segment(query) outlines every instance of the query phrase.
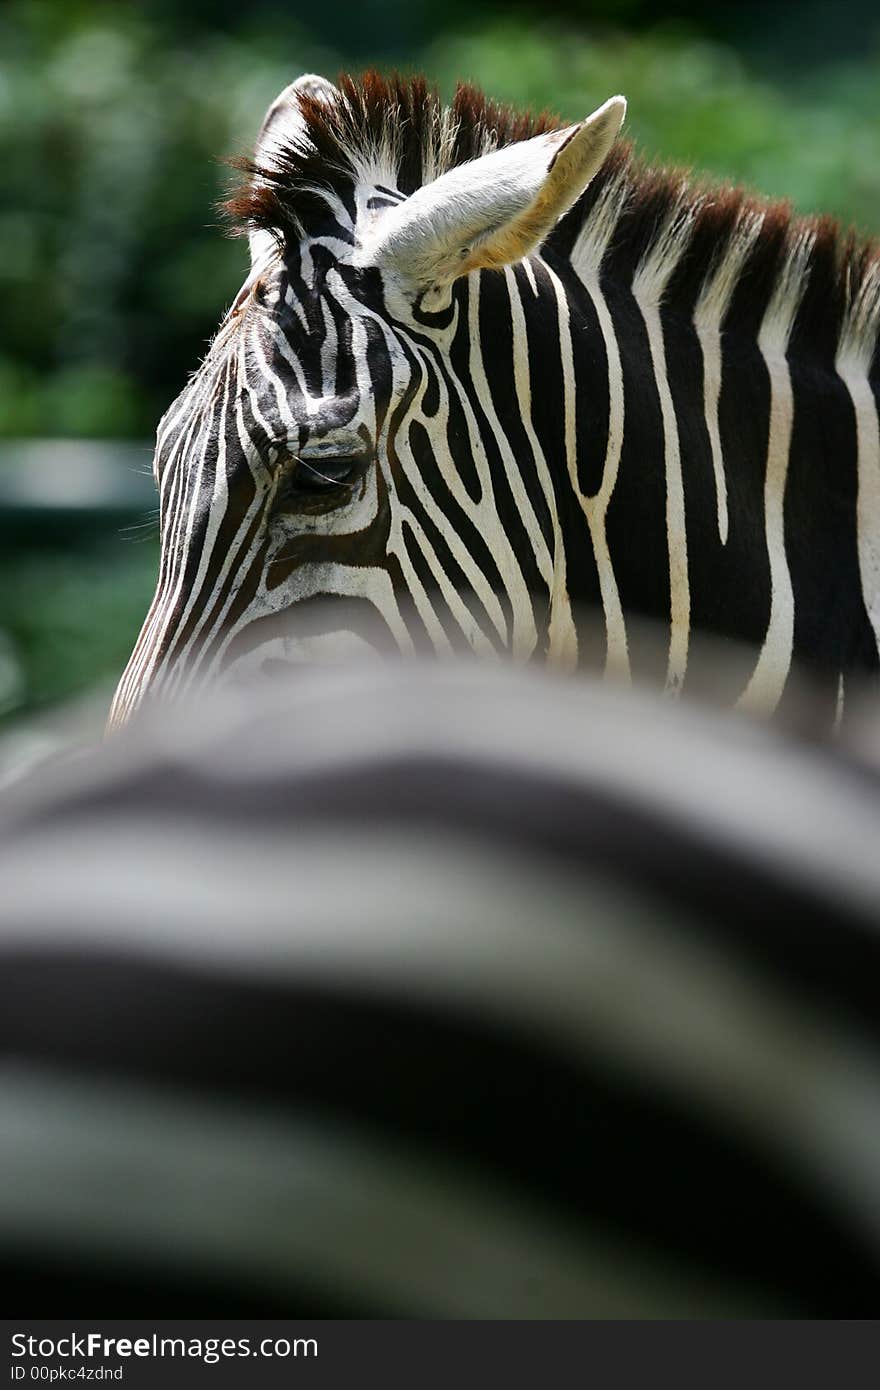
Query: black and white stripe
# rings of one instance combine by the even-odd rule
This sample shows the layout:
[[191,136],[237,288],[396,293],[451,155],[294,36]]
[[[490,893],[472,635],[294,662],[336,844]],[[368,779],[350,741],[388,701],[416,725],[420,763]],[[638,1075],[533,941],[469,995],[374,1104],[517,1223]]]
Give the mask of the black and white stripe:
[[880,933],[880,806],[876,774],[805,740],[634,692],[503,667],[438,665],[302,672],[298,679],[205,701],[183,717],[147,719],[127,737],[15,789],[0,809],[0,1253],[12,1313],[62,1293],[67,1315],[137,1313],[148,1299],[155,1315],[534,1317],[871,1316],[880,1293]]
[[[824,679],[839,717],[849,679],[877,674],[880,636],[880,449],[877,332],[880,321],[880,258],[835,242],[826,225],[792,221],[777,209],[640,170],[624,153],[606,154],[623,110],[616,98],[580,126],[505,145],[500,114],[462,103],[451,113],[420,87],[344,86],[342,93],[311,77],[283,93],[267,118],[248,195],[254,267],[200,370],[159,426],[156,456],[161,501],[162,557],[157,593],[117,694],[112,721],[122,723],[147,694],[170,699],[211,681],[368,642],[407,652],[468,650],[646,677],[676,693],[687,683],[695,633],[744,644],[728,696],[746,710],[774,711],[797,664]],[[632,636],[643,617],[666,625],[663,665]],[[531,223],[548,200],[559,219],[549,233]],[[585,151],[575,172],[558,172],[579,141]],[[348,171],[326,153],[331,137],[346,154]],[[322,461],[334,473],[318,493]]]

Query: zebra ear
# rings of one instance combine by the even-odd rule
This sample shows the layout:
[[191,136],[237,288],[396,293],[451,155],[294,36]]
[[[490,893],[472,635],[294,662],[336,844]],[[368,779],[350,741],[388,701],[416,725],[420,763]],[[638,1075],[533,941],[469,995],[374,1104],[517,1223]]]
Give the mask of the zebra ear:
[[295,140],[303,124],[303,119],[300,111],[299,98],[305,96],[331,105],[339,96],[338,89],[327,80],[314,74],[303,74],[280,92],[267,110],[255,146],[255,163],[271,167],[277,156],[279,148]]
[[[284,147],[296,143],[298,134],[304,125],[299,102],[301,95],[329,104],[339,97],[338,89],[326,79],[314,74],[303,74],[279,93],[266,112],[255,146],[254,161],[257,166],[270,169],[277,165],[279,153]],[[275,244],[269,232],[257,229],[250,233],[251,262],[254,267]]]
[[425,292],[422,305],[429,310],[444,307],[453,280],[478,268],[500,268],[522,259],[542,243],[561,216],[569,210],[602,165],[618,133],[627,108],[624,97],[613,96],[580,124],[544,134],[503,148],[451,170],[416,191],[406,201],[384,215],[364,248],[364,259],[391,273],[411,293]]

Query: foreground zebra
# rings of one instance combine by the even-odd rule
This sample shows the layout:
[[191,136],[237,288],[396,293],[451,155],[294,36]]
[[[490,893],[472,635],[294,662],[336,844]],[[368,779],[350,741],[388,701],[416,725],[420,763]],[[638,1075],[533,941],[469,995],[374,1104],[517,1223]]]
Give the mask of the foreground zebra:
[[124,738],[23,782],[0,800],[0,1256],[8,1317],[57,1303],[67,1316],[269,1317],[874,1317],[880,1297],[880,777],[856,759],[880,737],[880,723],[850,721],[846,760],[827,746],[595,680],[455,661],[304,671],[256,689],[218,691],[178,718],[146,718]]
[[[268,110],[246,186],[229,206],[250,234],[253,267],[200,369],[160,424],[155,464],[161,499],[162,560],[156,595],[117,693],[111,722],[122,723],[148,693],[175,698],[211,680],[322,652],[376,631],[402,651],[476,650],[650,677],[674,692],[686,681],[693,632],[704,631],[747,644],[732,666],[730,701],[769,712],[779,705],[796,662],[823,676],[839,710],[846,677],[877,671],[880,634],[880,438],[877,407],[880,256],[823,221],[793,221],[783,207],[759,204],[739,190],[690,189],[680,175],[642,169],[615,141],[626,105],[615,96],[576,127],[512,114],[465,87],[446,108],[421,80],[300,78]],[[639,616],[667,624],[661,668],[631,640]]]

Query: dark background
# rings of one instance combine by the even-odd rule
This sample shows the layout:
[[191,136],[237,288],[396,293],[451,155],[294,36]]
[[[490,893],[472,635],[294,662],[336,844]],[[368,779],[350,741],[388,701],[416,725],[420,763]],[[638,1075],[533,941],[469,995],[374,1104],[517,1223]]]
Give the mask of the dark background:
[[[224,237],[214,207],[229,177],[221,156],[245,151],[276,91],[305,69],[334,74],[372,64],[424,70],[448,95],[458,78],[475,81],[494,96],[580,118],[616,90],[629,98],[628,131],[649,155],[748,183],[764,193],[788,197],[803,211],[829,211],[867,231],[880,227],[880,8],[866,0],[838,4],[616,0],[513,3],[509,0],[249,0],[143,0],[5,0],[0,13],[0,715],[8,719],[116,677],[126,658],[151,594],[157,550],[148,471],[155,422],[195,366],[244,273],[245,247]],[[82,440],[84,447],[61,449],[57,440]],[[121,454],[114,441],[134,441],[138,447]]]

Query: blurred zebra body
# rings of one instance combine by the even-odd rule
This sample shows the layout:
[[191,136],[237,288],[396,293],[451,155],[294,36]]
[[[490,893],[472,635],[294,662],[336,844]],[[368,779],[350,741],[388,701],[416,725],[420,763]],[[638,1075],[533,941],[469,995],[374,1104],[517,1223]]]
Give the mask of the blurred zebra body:
[[605,683],[506,666],[452,661],[304,670],[253,689],[219,690],[169,719],[154,709],[125,737],[20,784],[0,802],[0,1268],[24,1312],[57,1291],[72,1315],[138,1316],[147,1302],[154,1315],[497,1318],[872,1317],[880,1297],[880,786],[877,712],[842,758],[826,743]]
[[[147,694],[173,699],[207,683],[369,641],[408,653],[473,651],[646,677],[676,693],[684,685],[695,631],[745,643],[729,700],[765,712],[778,707],[794,662],[825,676],[840,703],[850,673],[877,673],[880,635],[880,435],[877,404],[880,259],[821,223],[798,222],[735,191],[694,191],[674,176],[641,170],[613,143],[624,112],[614,97],[583,123],[566,129],[509,115],[465,89],[447,109],[418,81],[386,83],[374,77],[336,89],[316,78],[301,79],[269,109],[246,190],[232,206],[251,232],[252,270],[199,371],[160,424],[155,460],[161,503],[162,557],[156,596],[116,696],[112,721],[121,724]],[[636,618],[661,619],[668,637],[661,664],[631,641]]]

